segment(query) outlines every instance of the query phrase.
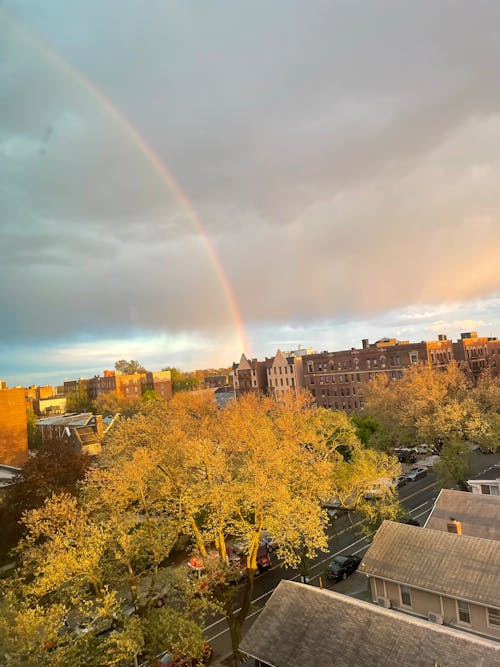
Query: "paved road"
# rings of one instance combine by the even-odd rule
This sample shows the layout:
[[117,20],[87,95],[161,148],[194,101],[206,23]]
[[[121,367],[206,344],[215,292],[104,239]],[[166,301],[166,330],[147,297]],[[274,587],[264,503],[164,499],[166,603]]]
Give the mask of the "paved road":
[[[311,562],[310,573],[311,583],[364,599],[368,599],[367,580],[363,574],[356,573],[344,581],[333,583],[326,578],[326,569],[328,561],[336,554],[364,554],[370,544],[365,537],[360,534],[360,522],[345,514],[337,520],[329,541],[330,553],[319,556]],[[432,471],[425,478],[408,484],[400,489],[399,493],[402,504],[409,512],[411,516],[423,525],[432,508],[440,489]],[[285,569],[277,561],[270,570],[256,578],[254,588],[253,611],[248,615],[243,631],[243,635],[248,630],[276,587],[282,579],[299,580],[299,575],[295,570]],[[215,618],[205,628],[205,635],[214,648],[214,665],[221,664],[221,660],[229,654],[231,650],[228,628],[224,618]],[[473,460],[473,469],[475,474],[479,473],[500,461],[500,454],[489,455],[475,454]]]

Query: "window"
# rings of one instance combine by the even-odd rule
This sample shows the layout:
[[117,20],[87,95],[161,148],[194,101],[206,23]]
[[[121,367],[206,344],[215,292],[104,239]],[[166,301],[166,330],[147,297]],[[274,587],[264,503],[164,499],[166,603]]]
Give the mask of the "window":
[[308,362],[308,371],[309,373],[313,373],[314,371],[314,367],[313,362]]
[[404,585],[400,585],[400,589],[401,601],[402,605],[410,607],[412,606],[411,595],[411,591],[410,587]]
[[311,384],[314,384],[315,380],[313,376],[311,376],[310,380]]
[[462,600],[457,600],[458,618],[461,623],[470,624],[470,613],[469,602]]
[[485,495],[493,495],[498,496],[499,494],[499,490],[498,486],[495,485],[481,484],[481,493]]
[[500,609],[494,608],[490,608],[490,606],[487,610],[488,618],[488,624],[495,627],[500,628]]

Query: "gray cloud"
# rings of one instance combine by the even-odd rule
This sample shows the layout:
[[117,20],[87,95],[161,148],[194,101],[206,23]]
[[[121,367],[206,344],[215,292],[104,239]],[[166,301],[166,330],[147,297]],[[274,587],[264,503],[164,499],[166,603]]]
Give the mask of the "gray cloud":
[[[70,73],[63,61],[71,62],[134,124],[180,181],[203,220],[222,259],[246,321],[253,327],[255,340],[264,340],[255,327],[333,318],[362,321],[411,304],[472,300],[498,293],[500,177],[500,90],[495,69],[499,59],[500,9],[497,2],[379,2],[177,3],[89,2],[69,6],[61,13],[59,2],[5,2],[13,21],[0,13],[2,110],[0,114],[1,338],[5,343],[38,333],[39,337],[69,339],[87,331],[98,337],[136,331],[200,332],[219,337],[233,319],[205,246],[181,204],[115,117]],[[38,38],[45,41],[56,56],[48,55]]]

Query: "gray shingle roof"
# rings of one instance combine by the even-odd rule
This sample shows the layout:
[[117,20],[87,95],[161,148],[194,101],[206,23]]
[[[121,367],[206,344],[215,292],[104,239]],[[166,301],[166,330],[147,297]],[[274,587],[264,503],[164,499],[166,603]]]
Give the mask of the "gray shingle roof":
[[462,523],[462,534],[487,539],[500,540],[500,496],[476,494],[442,488],[433,509],[425,524],[426,528],[437,530],[447,531],[447,523],[451,517]]
[[456,534],[387,521],[384,521],[358,568],[361,572],[421,589],[500,608],[500,542],[493,540]]
[[500,479],[500,464],[496,464],[481,473],[477,474],[474,478],[467,481],[474,482],[479,480],[484,481],[495,481]]
[[412,616],[385,609],[344,595],[289,581],[281,581],[260,615],[242,641],[240,649],[249,655],[275,667],[433,667],[436,663],[441,667],[457,667],[461,665],[488,667],[500,663],[500,644],[446,627],[435,625]]

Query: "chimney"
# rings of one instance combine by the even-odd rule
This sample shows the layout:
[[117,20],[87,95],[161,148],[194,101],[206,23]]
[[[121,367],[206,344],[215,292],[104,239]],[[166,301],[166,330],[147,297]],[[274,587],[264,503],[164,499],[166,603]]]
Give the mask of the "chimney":
[[447,523],[447,532],[452,533],[460,535],[462,534],[462,526],[461,522],[451,517]]
[[368,349],[369,347],[369,339],[362,339],[362,348],[364,349]]
[[438,336],[438,340],[441,341],[445,341],[447,340],[447,336],[444,334],[439,334]]

